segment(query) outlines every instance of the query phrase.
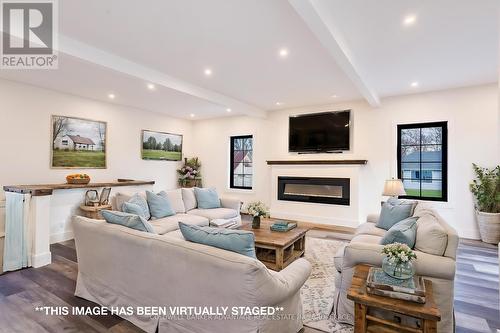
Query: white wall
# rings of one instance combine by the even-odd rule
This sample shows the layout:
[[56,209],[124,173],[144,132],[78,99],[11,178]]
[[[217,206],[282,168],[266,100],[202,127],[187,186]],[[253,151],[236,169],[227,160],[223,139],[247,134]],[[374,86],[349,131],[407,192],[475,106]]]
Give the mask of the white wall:
[[[271,159],[368,159],[368,165],[360,168],[359,183],[359,208],[357,221],[348,221],[357,214],[352,214],[341,224],[355,226],[362,221],[369,212],[377,212],[380,208],[381,193],[385,179],[396,175],[396,124],[403,123],[437,121],[448,121],[449,152],[449,202],[436,204],[441,213],[459,232],[462,237],[478,238],[478,231],[474,219],[472,198],[468,188],[469,182],[473,176],[471,166],[473,162],[486,166],[495,166],[499,159],[498,134],[498,85],[488,85],[382,99],[382,107],[372,108],[362,101],[315,107],[294,109],[269,112],[267,120],[245,117],[235,117],[195,122],[193,129],[195,154],[200,157],[203,164],[202,170],[205,185],[216,187],[226,195],[240,198],[245,201],[259,199],[271,205],[276,194],[271,191],[273,182],[271,169],[264,161]],[[289,153],[287,148],[289,115],[341,109],[353,109],[353,134],[352,151],[342,154],[300,155]],[[254,189],[249,193],[228,189],[229,147],[229,135],[254,134],[255,180]],[[332,207],[321,215],[313,222],[336,223],[334,216],[329,222],[322,217],[325,213],[334,214],[338,212],[339,207]],[[321,166],[322,170],[334,176],[336,172],[336,167]],[[312,208],[303,214],[313,216],[319,213]]]
[[[72,173],[88,173],[94,181],[111,181],[121,178],[156,181],[155,189],[177,188],[176,171],[181,162],[161,161],[143,161],[140,156],[141,138],[141,130],[145,129],[184,134],[183,154],[189,157],[193,143],[191,133],[192,126],[191,122],[164,115],[78,97],[32,86],[4,80],[0,80],[0,185],[29,184],[64,183],[66,175]],[[74,116],[107,122],[107,169],[50,169],[51,129],[51,115]],[[83,190],[67,191],[54,196],[52,213],[54,217],[51,228],[53,234],[67,232],[68,214],[60,212],[74,211],[83,198]],[[4,197],[3,191],[0,191],[0,200]]]

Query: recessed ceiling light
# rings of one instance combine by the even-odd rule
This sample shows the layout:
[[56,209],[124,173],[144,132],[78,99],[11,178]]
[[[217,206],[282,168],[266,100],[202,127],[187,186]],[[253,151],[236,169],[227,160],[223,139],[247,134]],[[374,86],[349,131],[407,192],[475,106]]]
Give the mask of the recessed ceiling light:
[[403,21],[403,25],[408,26],[410,26],[416,23],[416,19],[417,19],[416,15],[408,15],[404,17]]
[[287,57],[289,53],[288,49],[284,48],[283,48],[279,50],[279,55],[281,58],[285,58]]
[[156,88],[156,86],[152,83],[148,83],[147,86],[148,89],[151,90],[155,90]]
[[228,113],[232,112],[232,109],[231,108],[227,108],[226,110]]
[[339,97],[335,94],[331,95],[332,98],[336,98]]
[[411,83],[411,87],[415,88],[419,86],[419,82],[415,81]]
[[194,116],[196,115],[191,113],[190,116],[192,118],[196,117]]
[[111,99],[115,99],[116,96],[114,94],[110,93],[109,95],[108,93],[108,98]]
[[212,70],[210,68],[206,68],[204,71],[204,74],[207,76],[211,76],[212,74]]
[[278,106],[280,106],[284,104],[281,102],[278,102],[274,103]]

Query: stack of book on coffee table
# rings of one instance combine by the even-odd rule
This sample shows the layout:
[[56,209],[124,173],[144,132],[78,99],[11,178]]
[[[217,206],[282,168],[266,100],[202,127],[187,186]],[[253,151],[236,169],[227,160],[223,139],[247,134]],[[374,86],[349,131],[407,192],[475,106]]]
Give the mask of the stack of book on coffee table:
[[368,276],[366,282],[366,291],[371,294],[420,303],[425,303],[425,284],[423,278],[420,276],[414,276],[411,278],[406,280],[402,280],[394,278],[385,273],[381,268],[371,267],[369,270]]
[[295,222],[286,221],[282,220],[276,220],[275,223],[270,226],[270,230],[273,231],[282,232],[286,232],[292,229],[297,227],[297,223]]

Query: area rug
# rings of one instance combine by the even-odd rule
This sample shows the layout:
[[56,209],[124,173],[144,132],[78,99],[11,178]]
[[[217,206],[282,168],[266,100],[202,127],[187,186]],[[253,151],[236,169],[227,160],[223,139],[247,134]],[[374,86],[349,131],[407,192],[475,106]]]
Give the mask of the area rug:
[[310,277],[305,283],[301,290],[301,294],[303,306],[303,322],[305,326],[329,333],[352,333],[354,329],[350,325],[338,323],[334,318],[332,313],[335,287],[335,277],[334,256],[339,247],[343,245],[343,241],[307,237],[306,244],[305,258],[312,264],[312,271]]

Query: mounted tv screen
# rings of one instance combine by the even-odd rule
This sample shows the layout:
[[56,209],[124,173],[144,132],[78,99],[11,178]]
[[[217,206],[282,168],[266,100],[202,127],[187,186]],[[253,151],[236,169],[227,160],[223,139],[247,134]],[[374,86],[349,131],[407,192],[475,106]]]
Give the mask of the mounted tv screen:
[[327,112],[297,116],[293,116],[289,118],[289,152],[323,152],[342,151],[350,149],[350,111]]

